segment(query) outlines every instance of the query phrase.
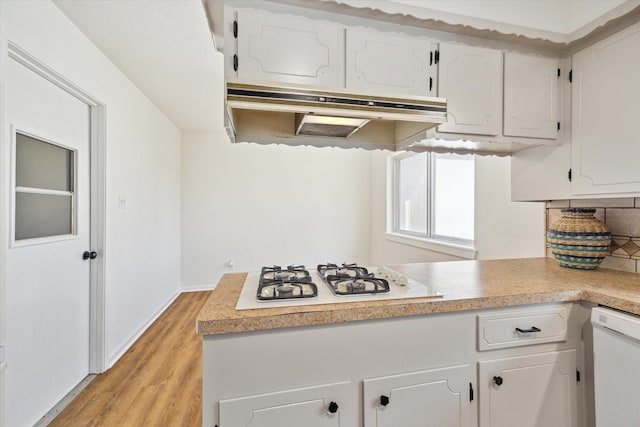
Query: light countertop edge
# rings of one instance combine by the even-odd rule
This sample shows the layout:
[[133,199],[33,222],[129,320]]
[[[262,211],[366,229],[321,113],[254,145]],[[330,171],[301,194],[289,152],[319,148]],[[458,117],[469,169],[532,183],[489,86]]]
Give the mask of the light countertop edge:
[[419,298],[355,302],[287,307],[276,307],[247,310],[234,310],[247,273],[231,273],[223,276],[198,315],[196,323],[197,333],[204,336],[305,326],[319,325],[427,314],[556,302],[584,301],[604,305],[640,315],[640,274],[623,272],[601,268],[591,271],[575,270],[559,267],[555,260],[547,258],[517,259],[477,261],[459,261],[428,263],[404,264],[391,267],[415,280],[427,284],[444,295],[440,298]]

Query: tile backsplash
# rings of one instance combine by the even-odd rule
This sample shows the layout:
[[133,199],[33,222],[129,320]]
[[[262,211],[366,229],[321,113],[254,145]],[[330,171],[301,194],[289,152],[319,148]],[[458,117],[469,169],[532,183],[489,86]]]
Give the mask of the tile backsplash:
[[[640,273],[640,198],[614,198],[610,199],[596,199],[560,200],[547,202],[546,230],[562,216],[561,209],[570,207],[583,208],[596,208],[595,217],[604,222],[612,235],[612,242],[608,256],[602,261],[602,267],[625,271]],[[547,257],[553,257],[551,249],[547,247]]]

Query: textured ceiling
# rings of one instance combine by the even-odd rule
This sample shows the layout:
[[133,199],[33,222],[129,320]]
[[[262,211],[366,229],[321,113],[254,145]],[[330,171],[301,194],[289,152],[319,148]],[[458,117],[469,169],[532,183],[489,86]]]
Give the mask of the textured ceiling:
[[205,131],[219,128],[221,122],[222,88],[221,59],[215,50],[201,1],[197,0],[54,0],[55,4],[148,96],[178,127],[185,131]]

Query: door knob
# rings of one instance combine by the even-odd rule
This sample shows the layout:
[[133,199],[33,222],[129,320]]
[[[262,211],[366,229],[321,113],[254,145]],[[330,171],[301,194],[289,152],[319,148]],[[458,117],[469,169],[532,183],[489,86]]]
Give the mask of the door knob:
[[93,251],[85,251],[82,256],[83,260],[94,259],[98,258],[97,257],[97,252]]
[[327,409],[328,413],[332,415],[336,413],[337,412],[339,407],[337,403],[332,401],[331,401]]
[[502,385],[503,381],[503,378],[499,376],[494,376],[493,379],[495,384],[499,386]]

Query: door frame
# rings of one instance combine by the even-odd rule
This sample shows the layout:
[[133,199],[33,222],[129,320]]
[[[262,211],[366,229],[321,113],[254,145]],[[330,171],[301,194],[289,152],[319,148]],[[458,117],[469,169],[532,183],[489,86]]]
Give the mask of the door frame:
[[[76,98],[87,105],[90,111],[90,242],[90,249],[101,255],[90,263],[89,340],[89,373],[103,373],[106,369],[106,335],[105,331],[106,297],[105,276],[106,254],[105,248],[106,216],[106,105],[98,99],[33,56],[9,39],[6,50],[2,49],[2,61],[14,60]],[[10,192],[7,183],[3,183],[2,194],[3,192],[2,226],[5,232],[1,242],[2,250],[0,254],[2,265],[6,267],[6,253],[9,243],[8,239],[9,233],[7,196]],[[8,153],[7,146],[11,140],[10,127],[7,121],[4,92],[0,102],[2,126],[2,153]],[[6,277],[3,273],[0,277],[0,291],[4,292],[6,284]],[[0,83],[4,83],[5,87],[12,83],[5,81],[0,78]],[[2,163],[7,166],[10,159],[3,159]]]

